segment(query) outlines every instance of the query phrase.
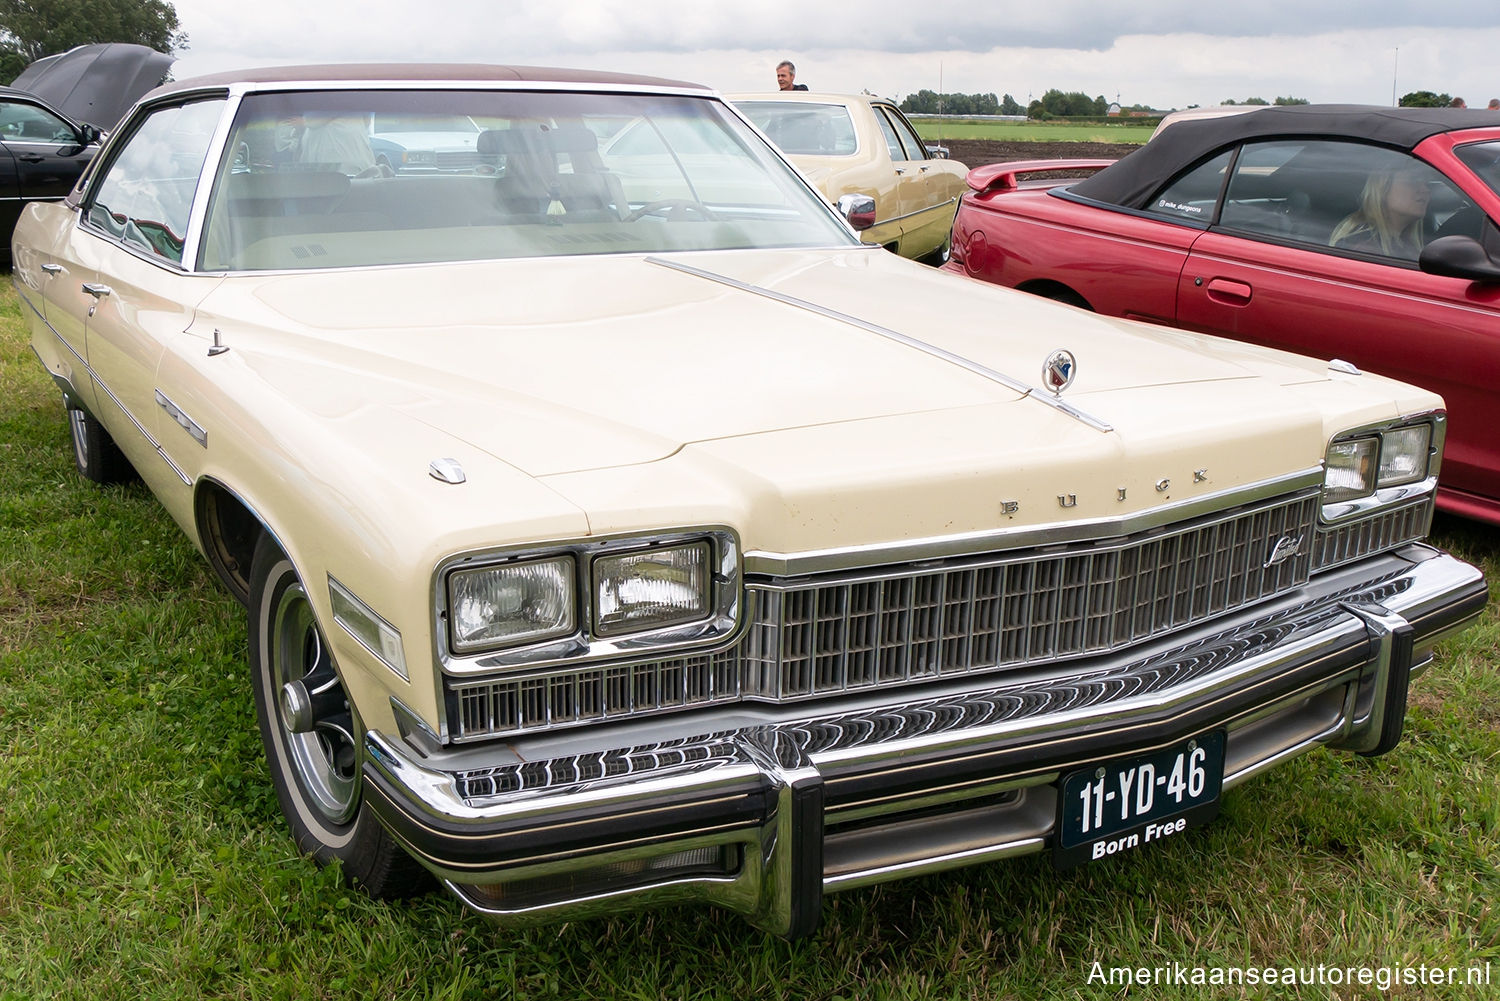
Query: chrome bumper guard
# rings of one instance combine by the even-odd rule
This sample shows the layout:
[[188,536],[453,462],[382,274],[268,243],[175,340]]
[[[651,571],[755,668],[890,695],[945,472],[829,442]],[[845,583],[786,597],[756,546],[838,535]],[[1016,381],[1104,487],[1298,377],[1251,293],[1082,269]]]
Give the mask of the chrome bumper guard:
[[794,938],[815,928],[825,892],[1044,850],[1055,826],[1058,777],[1093,761],[1147,752],[1216,728],[1227,731],[1224,789],[1318,745],[1377,755],[1396,745],[1404,721],[1408,678],[1427,663],[1434,642],[1468,625],[1487,602],[1486,582],[1475,568],[1421,544],[1327,573],[1280,599],[1128,651],[1027,671],[974,676],[895,693],[878,691],[792,706],[744,704],[681,715],[455,749],[428,748],[374,731],[366,735],[364,773],[367,800],[396,837],[470,906],[507,924],[559,921],[668,902],[705,901],[737,911],[765,930]]

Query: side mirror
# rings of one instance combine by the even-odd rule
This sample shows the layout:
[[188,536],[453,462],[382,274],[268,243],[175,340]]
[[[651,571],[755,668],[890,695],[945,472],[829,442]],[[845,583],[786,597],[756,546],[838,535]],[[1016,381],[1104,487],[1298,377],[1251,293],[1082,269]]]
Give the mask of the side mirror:
[[934,159],[950,159],[950,151],[948,147],[937,145],[930,145],[925,147],[928,157]]
[[100,129],[93,125],[84,123],[81,127],[81,141],[84,146],[96,144],[102,141],[103,135]]
[[850,193],[840,196],[836,203],[836,207],[856,232],[870,229],[876,222],[876,204],[874,198],[867,195]]
[[1500,264],[1493,260],[1480,242],[1469,236],[1453,235],[1433,240],[1424,246],[1419,257],[1419,267],[1423,272],[1434,275],[1466,279],[1483,282],[1500,282]]

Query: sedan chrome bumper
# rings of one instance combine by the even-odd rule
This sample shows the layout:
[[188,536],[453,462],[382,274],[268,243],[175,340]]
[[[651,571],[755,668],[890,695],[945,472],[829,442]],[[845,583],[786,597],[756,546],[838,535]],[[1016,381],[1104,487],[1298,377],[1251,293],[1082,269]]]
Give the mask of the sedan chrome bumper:
[[373,731],[366,737],[364,775],[368,802],[409,850],[476,910],[508,923],[556,921],[671,901],[708,901],[742,913],[760,927],[791,937],[814,929],[825,892],[1045,849],[1056,825],[1059,776],[1097,761],[1156,750],[1211,730],[1225,730],[1224,789],[1319,744],[1381,754],[1400,738],[1409,676],[1426,665],[1434,642],[1471,622],[1485,605],[1487,588],[1477,569],[1423,545],[1413,546],[1328,573],[1281,599],[1118,654],[1051,665],[1046,669],[962,678],[898,693],[877,691],[799,706],[744,705],[459,749],[426,748]]

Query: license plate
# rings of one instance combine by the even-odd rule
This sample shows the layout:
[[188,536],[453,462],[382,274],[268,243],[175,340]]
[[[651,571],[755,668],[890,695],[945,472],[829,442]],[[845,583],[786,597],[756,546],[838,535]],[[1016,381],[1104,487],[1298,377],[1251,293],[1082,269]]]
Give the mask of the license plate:
[[1225,738],[1223,731],[1213,731],[1155,753],[1098,764],[1066,775],[1060,783],[1060,800],[1054,842],[1054,861],[1060,868],[1115,855],[1120,852],[1152,844],[1210,820],[1217,813],[1222,782]]

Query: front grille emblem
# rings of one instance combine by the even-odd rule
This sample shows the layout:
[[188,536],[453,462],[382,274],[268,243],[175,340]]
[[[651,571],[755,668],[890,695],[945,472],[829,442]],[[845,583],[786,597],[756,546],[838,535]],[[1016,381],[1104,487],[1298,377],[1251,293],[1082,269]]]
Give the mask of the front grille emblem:
[[1285,562],[1301,554],[1302,544],[1305,537],[1300,535],[1295,537],[1288,535],[1279,538],[1272,548],[1268,559],[1263,565],[1263,569],[1267,569]]
[[1044,386],[1055,395],[1059,395],[1073,383],[1076,373],[1076,359],[1070,351],[1059,349],[1051,353],[1044,362],[1043,377]]

